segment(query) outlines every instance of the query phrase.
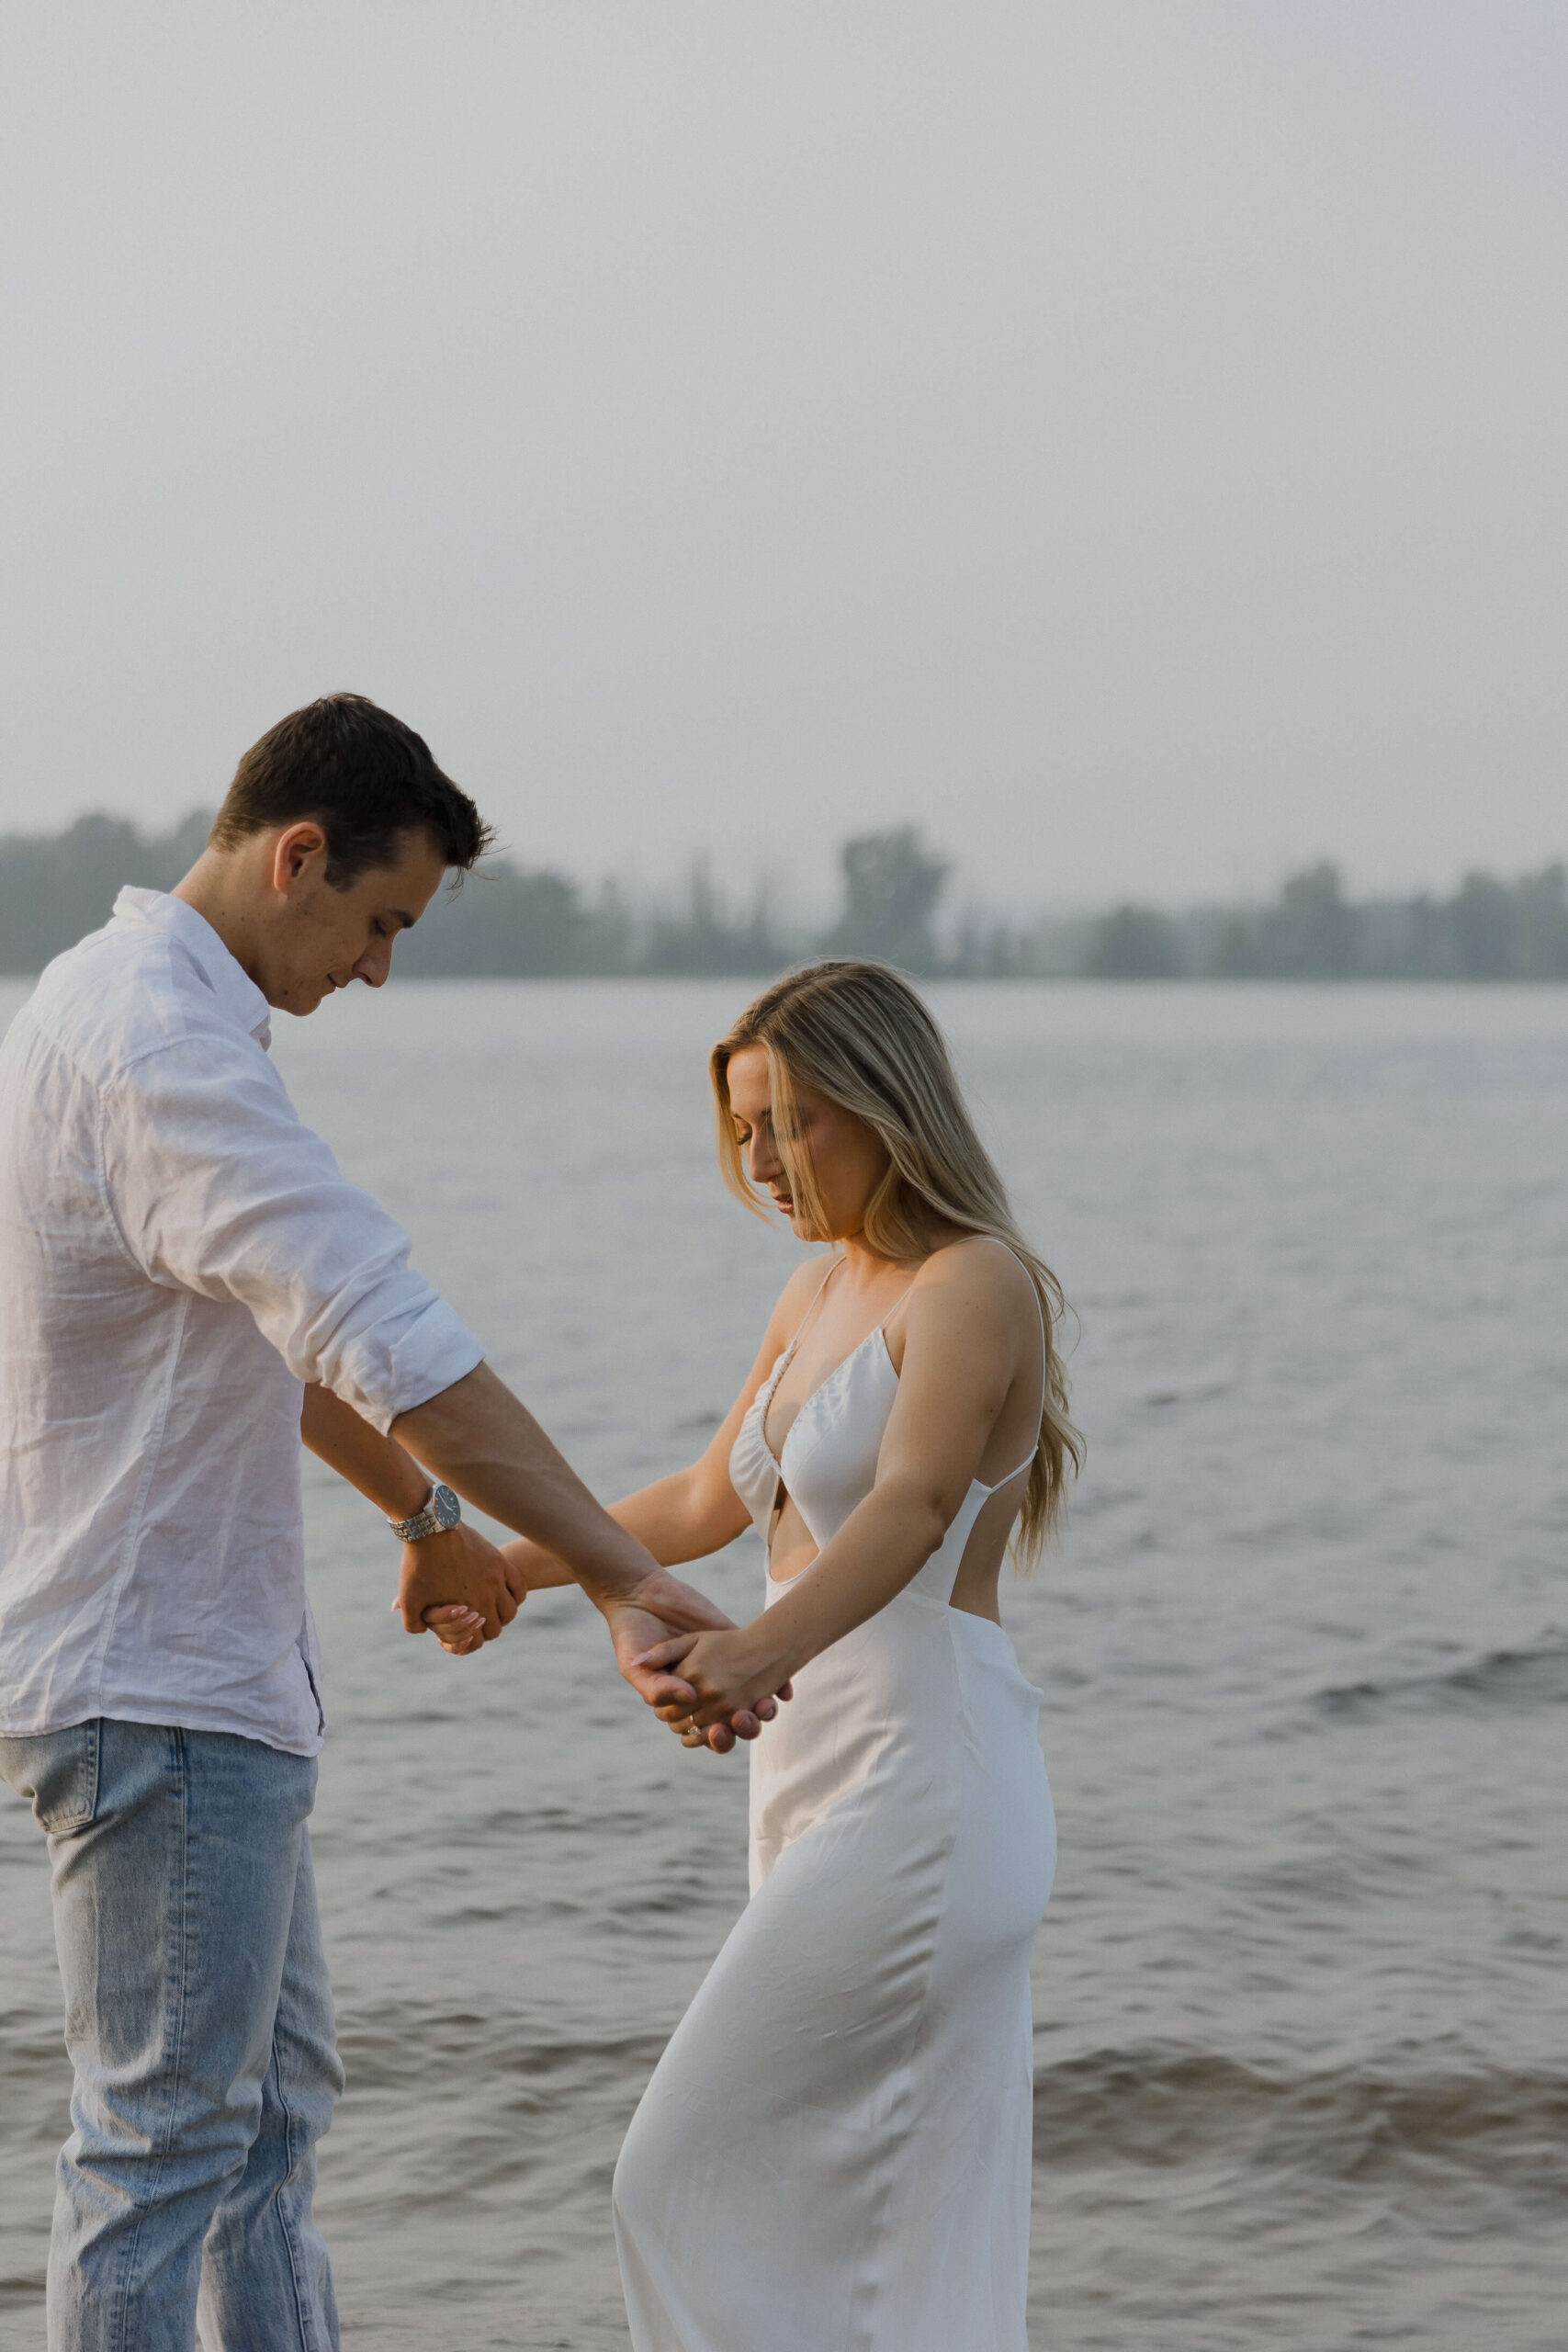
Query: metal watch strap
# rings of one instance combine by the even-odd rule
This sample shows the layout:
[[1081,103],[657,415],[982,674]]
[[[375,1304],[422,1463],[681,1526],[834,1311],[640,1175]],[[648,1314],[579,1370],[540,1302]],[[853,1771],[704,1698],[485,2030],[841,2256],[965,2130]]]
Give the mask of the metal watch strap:
[[401,1520],[388,1519],[388,1526],[401,1542],[416,1542],[428,1535],[457,1525],[461,1516],[459,1499],[450,1487],[438,1481],[434,1484],[426,1499],[418,1511]]

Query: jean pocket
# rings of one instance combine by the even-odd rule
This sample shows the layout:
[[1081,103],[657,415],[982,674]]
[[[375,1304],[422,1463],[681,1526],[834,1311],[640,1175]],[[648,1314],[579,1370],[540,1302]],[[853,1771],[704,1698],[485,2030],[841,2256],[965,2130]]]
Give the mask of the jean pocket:
[[68,1834],[89,1826],[96,1816],[102,1721],[96,1719],[64,1730],[23,1737],[0,1738],[0,1773],[31,1805],[36,1821],[50,1835]]

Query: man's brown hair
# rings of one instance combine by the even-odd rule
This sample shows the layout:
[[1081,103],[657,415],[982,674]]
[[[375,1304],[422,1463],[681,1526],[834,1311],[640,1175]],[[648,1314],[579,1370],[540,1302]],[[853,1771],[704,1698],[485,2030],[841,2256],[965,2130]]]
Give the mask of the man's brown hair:
[[209,836],[211,846],[226,850],[261,831],[309,819],[320,823],[328,840],[327,882],[342,890],[372,868],[395,863],[400,837],[415,828],[425,831],[449,868],[468,871],[491,844],[492,834],[469,797],[439,769],[423,739],[397,718],[361,695],[341,692],[316,700],[281,719],[244,753]]

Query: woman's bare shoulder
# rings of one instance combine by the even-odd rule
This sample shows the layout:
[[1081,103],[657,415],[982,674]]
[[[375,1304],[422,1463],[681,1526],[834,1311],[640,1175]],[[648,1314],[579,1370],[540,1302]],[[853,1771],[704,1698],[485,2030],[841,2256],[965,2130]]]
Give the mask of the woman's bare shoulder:
[[1024,1263],[1007,1244],[985,1233],[964,1234],[931,1252],[916,1277],[915,1293],[940,1294],[955,1306],[982,1304],[995,1310],[1032,1316],[1035,1310],[1034,1283]]

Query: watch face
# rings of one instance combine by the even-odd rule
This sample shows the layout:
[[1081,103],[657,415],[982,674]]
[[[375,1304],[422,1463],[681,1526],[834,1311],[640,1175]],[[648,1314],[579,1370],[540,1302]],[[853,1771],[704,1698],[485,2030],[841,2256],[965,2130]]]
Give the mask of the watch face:
[[437,1483],[432,1499],[432,1506],[440,1526],[446,1529],[457,1524],[460,1517],[460,1507],[457,1496],[445,1485]]

